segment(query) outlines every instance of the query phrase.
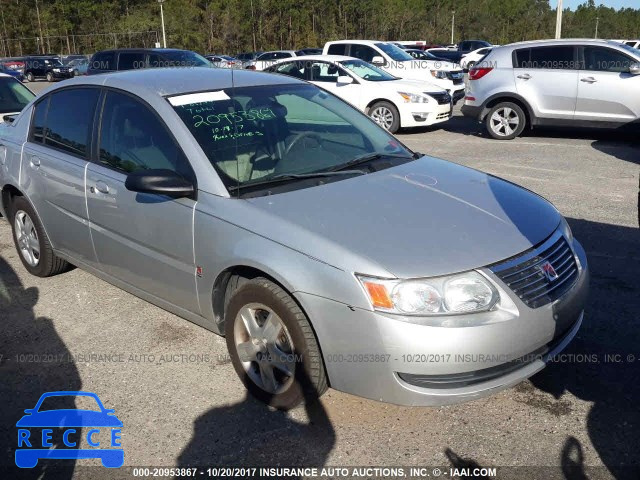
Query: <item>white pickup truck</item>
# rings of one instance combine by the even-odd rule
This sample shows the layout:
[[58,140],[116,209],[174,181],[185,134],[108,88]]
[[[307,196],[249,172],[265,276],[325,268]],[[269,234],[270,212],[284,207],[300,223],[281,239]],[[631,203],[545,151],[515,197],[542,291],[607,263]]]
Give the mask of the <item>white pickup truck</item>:
[[438,86],[450,94],[454,103],[464,97],[464,73],[459,65],[449,62],[434,60],[423,60],[415,59],[393,43],[388,42],[365,40],[339,40],[325,43],[323,50],[323,55],[340,55],[358,58],[374,65],[397,77],[412,80],[422,80]]

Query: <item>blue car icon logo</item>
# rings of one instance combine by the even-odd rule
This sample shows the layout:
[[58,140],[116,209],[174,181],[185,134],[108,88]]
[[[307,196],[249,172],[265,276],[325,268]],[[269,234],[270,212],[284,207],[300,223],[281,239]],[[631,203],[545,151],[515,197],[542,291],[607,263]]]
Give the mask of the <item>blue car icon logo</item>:
[[[15,452],[15,464],[21,468],[34,468],[40,459],[77,459],[100,458],[104,467],[113,468],[121,467],[124,462],[124,452],[120,442],[122,422],[116,417],[113,409],[106,409],[96,393],[76,391],[58,391],[43,394],[33,409],[27,409],[24,416],[17,422],[18,432],[18,447]],[[87,397],[94,400],[99,410],[91,410],[74,408],[48,409],[43,408],[43,402],[51,403],[52,397],[66,397],[70,402],[79,397]],[[54,429],[61,429],[61,438],[67,448],[53,448],[52,438]],[[82,428],[89,429],[82,433],[88,445],[96,448],[73,448],[79,444]],[[43,428],[40,435],[35,435],[31,428]],[[105,440],[104,433],[107,429],[110,435]],[[110,448],[104,448],[105,444]]]

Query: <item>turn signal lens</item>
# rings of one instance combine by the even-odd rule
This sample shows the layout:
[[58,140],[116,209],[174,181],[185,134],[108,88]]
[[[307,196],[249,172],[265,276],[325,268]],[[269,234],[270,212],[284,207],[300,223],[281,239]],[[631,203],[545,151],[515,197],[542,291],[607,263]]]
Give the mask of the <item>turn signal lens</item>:
[[365,281],[362,282],[366,289],[368,293],[372,303],[374,307],[376,307],[388,309],[392,309],[394,306],[385,286],[381,284],[373,283]]

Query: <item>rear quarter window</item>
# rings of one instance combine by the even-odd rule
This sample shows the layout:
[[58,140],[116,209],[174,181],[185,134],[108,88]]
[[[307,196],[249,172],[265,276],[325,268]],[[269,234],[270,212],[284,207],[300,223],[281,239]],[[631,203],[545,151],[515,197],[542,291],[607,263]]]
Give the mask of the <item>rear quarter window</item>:
[[345,44],[333,44],[329,46],[328,50],[328,54],[331,55],[345,55],[346,53],[346,49],[347,45]]

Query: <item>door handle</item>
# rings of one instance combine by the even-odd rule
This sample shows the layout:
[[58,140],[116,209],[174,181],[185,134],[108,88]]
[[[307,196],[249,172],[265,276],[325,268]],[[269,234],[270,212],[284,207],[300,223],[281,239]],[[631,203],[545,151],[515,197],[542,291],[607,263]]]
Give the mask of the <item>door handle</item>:
[[591,77],[584,77],[586,78],[582,78],[581,81],[587,83],[594,83],[598,81],[595,78]]
[[104,194],[108,194],[109,192],[109,188],[107,184],[102,181],[97,181],[96,184],[95,189],[99,192]]
[[30,162],[31,166],[37,169],[38,168],[41,166],[41,162],[39,158],[36,156],[31,156],[30,158]]
[[531,78],[531,75],[527,74],[521,74],[516,77],[522,79],[527,80]]

